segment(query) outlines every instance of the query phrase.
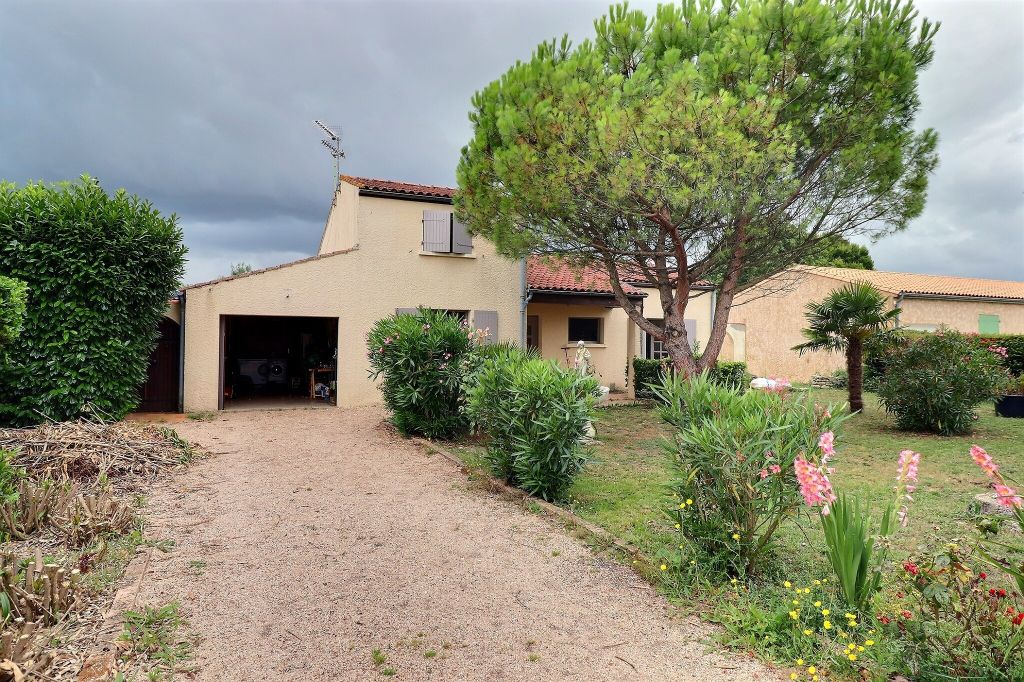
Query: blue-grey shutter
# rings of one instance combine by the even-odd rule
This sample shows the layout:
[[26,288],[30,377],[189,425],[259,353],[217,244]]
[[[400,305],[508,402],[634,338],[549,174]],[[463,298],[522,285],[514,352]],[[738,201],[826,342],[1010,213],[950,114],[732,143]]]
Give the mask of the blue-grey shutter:
[[684,325],[690,347],[696,350],[701,350],[697,348],[698,341],[696,329],[696,321],[693,319],[684,319]]
[[428,210],[423,210],[423,251],[446,253],[451,252],[451,221],[452,217],[450,211]]
[[485,344],[492,344],[496,342],[498,337],[498,315],[497,311],[491,311],[477,310],[473,312],[473,326],[477,329],[484,329],[488,331],[484,341]]
[[417,310],[416,308],[396,308],[396,315],[407,314],[412,315],[416,314]]
[[462,254],[470,254],[473,250],[472,236],[469,234],[467,226],[455,219],[453,214],[452,231],[452,252]]

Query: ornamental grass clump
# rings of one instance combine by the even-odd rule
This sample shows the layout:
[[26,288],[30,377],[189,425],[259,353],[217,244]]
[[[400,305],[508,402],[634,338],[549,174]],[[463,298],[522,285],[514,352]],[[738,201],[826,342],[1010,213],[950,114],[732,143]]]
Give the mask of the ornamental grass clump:
[[797,513],[800,503],[794,471],[794,462],[816,448],[820,434],[835,432],[847,417],[843,410],[818,407],[805,396],[793,396],[761,391],[745,391],[716,383],[705,373],[686,380],[680,376],[667,376],[655,390],[662,404],[661,417],[676,429],[666,444],[678,472],[671,486],[674,497],[669,514],[681,536],[682,545],[699,558],[709,571],[734,576],[748,576],[764,571],[771,557],[773,536],[784,519]]
[[597,381],[515,348],[490,352],[475,373],[468,390],[469,414],[487,438],[487,460],[492,473],[533,495],[549,501],[561,499],[587,461],[588,449],[584,443],[598,393]]
[[380,387],[386,405],[390,411],[394,425],[405,435],[419,434],[430,438],[451,439],[468,431],[469,420],[465,410],[464,380],[475,365],[473,357],[486,330],[473,330],[455,317],[445,312],[420,308],[415,314],[396,314],[377,321],[367,336],[368,357],[370,364],[369,376],[373,379],[382,379]]

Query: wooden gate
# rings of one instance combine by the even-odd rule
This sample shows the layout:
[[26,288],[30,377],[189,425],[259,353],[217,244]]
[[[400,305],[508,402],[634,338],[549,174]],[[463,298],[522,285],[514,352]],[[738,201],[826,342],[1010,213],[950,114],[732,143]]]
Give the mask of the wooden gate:
[[180,327],[176,322],[164,316],[158,325],[159,335],[156,347],[150,357],[147,379],[140,390],[141,401],[137,411],[146,412],[176,412],[178,408],[180,373]]

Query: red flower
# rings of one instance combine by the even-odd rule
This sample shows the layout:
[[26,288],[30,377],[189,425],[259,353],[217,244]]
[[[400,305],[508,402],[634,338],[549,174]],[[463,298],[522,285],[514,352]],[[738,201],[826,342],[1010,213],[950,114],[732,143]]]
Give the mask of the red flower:
[[907,610],[903,610],[902,612],[901,610],[901,615],[904,619],[909,620],[913,617],[911,612]]
[[878,619],[881,623],[886,624],[890,624],[891,620],[888,616],[884,615],[883,615],[878,618]]
[[990,596],[994,597],[995,595],[996,597],[996,592],[995,588],[990,588],[988,592]]
[[1003,598],[1007,596],[1007,593],[1005,589],[999,589],[998,592],[998,597]]
[[985,572],[981,572],[978,577],[980,581],[981,580],[985,580],[987,578],[987,574]]
[[1014,625],[1020,625],[1023,621],[1024,623],[1024,612],[1017,614],[1012,621]]
[[905,595],[904,594],[902,591],[897,591],[895,595],[898,599],[903,599]]
[[905,561],[903,566],[906,571],[912,575],[917,575],[919,571],[918,567],[914,563],[910,561]]

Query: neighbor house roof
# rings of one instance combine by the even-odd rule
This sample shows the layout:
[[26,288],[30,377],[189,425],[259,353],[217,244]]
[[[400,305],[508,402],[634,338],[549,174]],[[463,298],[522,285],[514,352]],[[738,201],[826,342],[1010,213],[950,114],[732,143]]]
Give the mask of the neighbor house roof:
[[[581,269],[575,268],[563,260],[550,257],[533,256],[528,259],[527,274],[527,282],[529,289],[534,290],[578,293],[613,294],[610,278],[607,273],[597,267],[589,266]],[[637,297],[646,295],[642,290],[622,282],[623,293]]]
[[941,275],[934,275],[814,266],[794,266],[794,270],[803,271],[846,282],[866,281],[881,290],[894,294],[951,297],[1024,300],[1024,282],[1004,280],[972,278]]
[[456,189],[450,187],[419,184],[352,176],[342,174],[339,179],[364,191],[413,197],[422,197],[450,199],[454,196]]

